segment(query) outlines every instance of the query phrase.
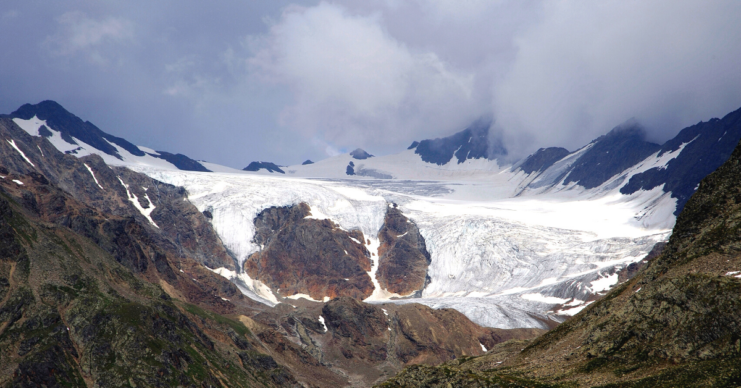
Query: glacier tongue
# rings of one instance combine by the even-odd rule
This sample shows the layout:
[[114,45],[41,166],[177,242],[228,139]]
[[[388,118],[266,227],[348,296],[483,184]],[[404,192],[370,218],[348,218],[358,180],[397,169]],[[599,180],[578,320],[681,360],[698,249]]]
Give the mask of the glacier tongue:
[[[273,206],[288,206],[305,201],[311,207],[313,217],[330,219],[346,230],[359,229],[374,242],[383,223],[388,202],[396,202],[406,216],[416,222],[432,257],[428,271],[431,281],[419,299],[389,299],[395,296],[377,289],[368,302],[420,303],[436,308],[455,308],[480,325],[504,328],[527,327],[546,327],[549,320],[560,321],[565,318],[551,313],[559,300],[586,300],[592,293],[592,282],[614,275],[616,269],[643,258],[657,241],[667,240],[673,220],[668,211],[658,211],[663,217],[650,226],[641,215],[648,204],[660,210],[674,205],[656,192],[642,192],[623,197],[614,190],[597,195],[576,190],[517,198],[492,198],[485,194],[502,191],[495,184],[480,181],[460,182],[337,180],[302,179],[251,174],[207,173],[176,171],[139,167],[139,171],[161,181],[186,188],[191,202],[201,211],[208,210],[213,214],[212,224],[224,243],[241,264],[260,247],[253,243],[255,217],[261,210]],[[277,300],[257,283],[248,291],[272,302]],[[544,298],[526,299],[522,295],[537,293]],[[244,280],[242,287],[251,283]]]

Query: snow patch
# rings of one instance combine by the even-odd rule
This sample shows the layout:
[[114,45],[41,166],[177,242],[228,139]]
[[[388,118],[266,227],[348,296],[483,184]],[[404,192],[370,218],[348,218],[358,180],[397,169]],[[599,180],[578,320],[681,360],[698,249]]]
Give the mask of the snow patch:
[[557,314],[562,315],[573,316],[577,314],[593,302],[594,301],[590,301],[583,305],[569,309],[561,310],[557,312]]
[[13,180],[11,181],[19,185],[23,185],[23,182],[19,180]]
[[151,214],[155,207],[151,201],[145,193],[145,197],[149,204],[149,208],[144,209],[139,202],[137,196],[132,193],[129,189],[128,185],[124,183],[120,177],[117,177],[121,184],[125,187],[127,194],[128,199],[141,214],[155,227],[159,228],[157,224],[153,220],[151,217]]
[[618,282],[618,275],[619,274],[615,273],[605,277],[601,277],[596,280],[591,282],[591,286],[590,289],[592,293],[598,293],[603,292],[608,290]]
[[252,299],[272,307],[279,303],[275,296],[267,286],[258,280],[253,280],[245,272],[238,273],[223,267],[216,269],[205,267],[213,272],[218,274],[234,283],[244,295]]
[[318,319],[321,324],[323,328],[323,331],[326,333],[328,330],[327,326],[326,326],[324,318],[320,315],[318,318]]
[[[92,176],[97,186],[102,190],[104,190],[102,186],[99,183],[91,167],[85,163],[85,166]],[[120,178],[119,179],[120,181]],[[127,190],[128,192],[128,189]]]
[[562,304],[566,303],[569,299],[565,299],[551,296],[544,296],[538,293],[533,293],[529,294],[525,294],[521,295],[521,298],[532,301],[535,301],[550,304]]
[[484,353],[488,352],[487,348],[481,343],[480,344],[481,348]]
[[27,162],[32,166],[35,167],[35,166],[25,154],[20,149],[16,144],[13,138],[7,141],[11,146],[17,150],[25,160]]

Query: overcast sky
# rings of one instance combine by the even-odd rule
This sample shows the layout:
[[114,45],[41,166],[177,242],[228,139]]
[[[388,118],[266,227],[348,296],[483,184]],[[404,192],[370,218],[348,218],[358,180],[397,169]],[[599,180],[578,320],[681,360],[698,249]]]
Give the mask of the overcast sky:
[[240,168],[257,159],[285,165],[320,159],[359,147],[377,155],[400,152],[414,140],[450,135],[482,116],[492,116],[511,153],[524,156],[542,146],[561,146],[576,149],[628,119],[636,118],[647,128],[651,140],[661,142],[675,135],[681,128],[714,117],[720,117],[741,106],[741,1],[598,1],[394,0],[303,1],[269,0],[56,1],[4,0],[0,6],[0,113],[10,113],[24,103],[53,99],[75,114],[109,132],[138,144]]

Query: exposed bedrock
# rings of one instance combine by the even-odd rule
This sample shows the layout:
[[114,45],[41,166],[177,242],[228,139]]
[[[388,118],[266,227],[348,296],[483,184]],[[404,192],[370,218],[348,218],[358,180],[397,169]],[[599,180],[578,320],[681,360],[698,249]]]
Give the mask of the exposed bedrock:
[[431,259],[426,247],[425,242],[416,225],[402,214],[402,213],[394,203],[393,206],[389,206],[385,218],[384,224],[379,233],[380,246],[378,251],[379,259],[379,266],[376,277],[381,287],[391,292],[403,295],[408,295],[416,292],[420,294],[423,289],[430,281],[427,271]]
[[364,299],[371,295],[374,288],[370,277],[367,272],[371,269],[370,253],[362,243],[365,239],[361,231],[345,231],[331,221],[306,218],[312,215],[310,208],[306,203],[283,207],[271,207],[260,212],[255,219],[256,234],[253,241],[263,249],[251,255],[245,262],[244,269],[251,278],[259,280],[284,297],[299,294],[307,294],[314,299],[321,300],[326,297],[350,296],[355,298]]

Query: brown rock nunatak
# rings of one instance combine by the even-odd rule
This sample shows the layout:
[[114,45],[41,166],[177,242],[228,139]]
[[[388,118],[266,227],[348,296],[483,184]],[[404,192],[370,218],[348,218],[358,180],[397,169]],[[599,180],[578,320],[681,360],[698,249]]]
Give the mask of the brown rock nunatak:
[[304,202],[296,205],[285,207],[271,207],[260,212],[255,219],[256,233],[253,241],[263,247],[260,251],[251,255],[244,264],[245,270],[251,278],[260,280],[281,295],[288,296],[301,293],[310,295],[314,299],[321,300],[326,297],[350,296],[355,298],[364,299],[371,295],[374,288],[370,277],[367,273],[371,269],[370,254],[361,241],[366,241],[361,231],[345,231],[329,220],[320,220],[305,218],[311,215],[310,207]]
[[393,207],[389,205],[385,218],[384,224],[379,233],[380,246],[378,251],[379,257],[379,266],[376,277],[382,288],[394,293],[405,295],[421,292],[430,280],[427,274],[427,269],[431,261],[430,255],[426,249],[425,242],[416,225],[401,213],[397,205],[393,203]]

